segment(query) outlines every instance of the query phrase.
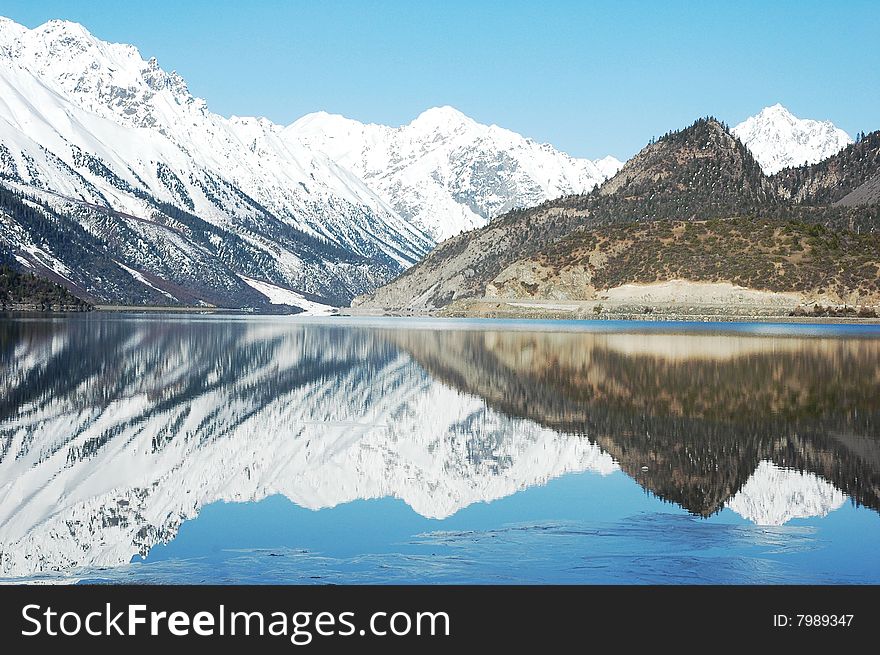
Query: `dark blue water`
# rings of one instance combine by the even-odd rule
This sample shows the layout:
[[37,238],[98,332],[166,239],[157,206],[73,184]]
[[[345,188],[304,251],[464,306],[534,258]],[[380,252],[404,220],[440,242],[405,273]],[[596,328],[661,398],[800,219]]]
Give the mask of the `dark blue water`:
[[0,321],[0,355],[3,365],[0,407],[0,577],[10,580],[164,583],[624,583],[880,583],[880,330],[874,326],[588,322],[351,320],[305,321],[292,318],[102,316]]

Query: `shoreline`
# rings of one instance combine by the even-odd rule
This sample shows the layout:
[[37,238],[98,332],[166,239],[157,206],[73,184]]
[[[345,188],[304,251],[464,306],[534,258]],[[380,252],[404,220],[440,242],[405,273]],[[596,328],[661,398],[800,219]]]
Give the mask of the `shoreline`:
[[212,313],[223,312],[250,313],[238,309],[202,306],[142,306],[120,305],[94,305],[94,311],[99,312],[136,312],[140,311],[162,313],[162,312],[173,313],[192,313],[205,312]]
[[466,319],[551,321],[570,320],[586,321],[675,323],[680,322],[724,323],[771,323],[831,325],[835,324],[848,325],[880,325],[880,318],[838,317],[820,317],[757,315],[657,314],[648,315],[632,314],[606,314],[599,316],[575,316],[567,314],[556,314],[538,315],[506,313],[502,314],[451,313],[339,313],[338,317],[363,318],[383,318]]
[[[336,313],[321,317],[302,316],[303,319],[370,318],[481,319],[553,321],[563,320],[643,322],[762,323],[880,325],[880,317],[869,317],[853,315],[839,316],[780,313],[780,307],[759,307],[676,304],[650,307],[648,312],[645,307],[623,306],[605,306],[598,312],[590,305],[602,305],[602,302],[579,301],[575,307],[571,301],[557,301],[545,303],[513,302],[470,303],[434,311],[416,310],[383,311],[356,307],[341,307]],[[0,314],[9,317],[38,314],[58,316],[92,314],[130,314],[143,313],[157,316],[162,314],[175,315],[192,314],[267,317],[298,317],[299,313],[278,313],[244,310],[240,308],[103,305],[97,305],[90,311],[73,310],[3,309]]]
[[404,292],[389,295],[375,294],[354,299],[357,306],[341,310],[352,315],[385,315],[475,318],[578,320],[735,322],[830,323],[857,323],[874,324],[880,321],[880,294],[831,292],[820,289],[801,291],[773,291],[743,287],[729,282],[702,282],[676,278],[648,283],[627,283],[607,289],[556,287],[537,293],[535,289],[520,290],[491,287],[486,294],[454,298],[440,307],[433,307],[433,301],[423,295],[415,298]]
[[644,304],[603,300],[583,301],[552,301],[481,299],[458,302],[439,310],[377,310],[358,307],[340,308],[340,316],[386,316],[440,318],[480,318],[493,319],[623,321],[656,322],[706,322],[820,324],[880,324],[880,316],[861,315],[852,307],[847,314],[819,313],[813,314],[805,311],[803,306],[779,305],[684,303],[673,302]]

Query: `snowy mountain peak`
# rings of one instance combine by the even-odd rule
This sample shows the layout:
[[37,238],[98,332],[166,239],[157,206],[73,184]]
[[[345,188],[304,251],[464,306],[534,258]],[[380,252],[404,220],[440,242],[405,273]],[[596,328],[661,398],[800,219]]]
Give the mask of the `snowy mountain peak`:
[[478,125],[475,121],[453,107],[447,105],[443,106],[430,108],[424,111],[408,125],[410,128],[426,130],[427,131],[441,131],[448,134],[453,132],[458,128],[468,126],[474,126]]
[[183,78],[175,72],[168,73],[161,68],[155,58],[145,60],[133,45],[105,42],[95,37],[82,25],[67,21],[51,20],[33,29],[7,30],[5,47],[0,49],[0,55],[12,59],[11,63],[29,71],[55,91],[73,101],[85,110],[116,122],[137,127],[154,127],[161,124],[170,129],[180,119],[168,105],[188,106],[200,113],[207,107],[205,102],[191,95]]
[[18,35],[28,31],[26,27],[4,16],[0,16],[0,36],[10,33]]
[[95,64],[107,59],[112,59],[115,67],[119,67],[125,60],[142,61],[138,50],[132,45],[107,42],[100,40],[81,24],[69,21],[55,19],[42,24],[32,30],[25,29],[22,35],[23,40],[18,54],[23,57],[36,57],[44,62],[46,66],[55,67],[54,73],[59,74],[73,75],[81,63],[81,57],[87,57],[92,70],[97,70]]
[[764,108],[759,112],[758,116],[766,117],[771,116],[779,116],[793,123],[798,120],[789,110],[780,103],[776,103]]
[[798,118],[782,105],[778,103],[761,110],[758,114],[747,119],[731,130],[750,150],[766,174],[773,174],[785,168],[815,163],[835,154],[852,142],[848,134],[829,121],[822,121]]
[[307,114],[296,120],[292,125],[306,126],[307,125],[320,125],[326,122],[334,122],[338,121],[351,122],[356,122],[339,114],[334,114],[322,110]]
[[[323,138],[342,138],[355,133],[359,134],[371,130],[392,129],[372,124],[364,124],[339,114],[317,111],[302,116],[284,129],[287,133],[308,139],[308,137]],[[342,156],[344,151],[340,151],[337,155]]]
[[33,29],[34,33],[49,35],[55,38],[71,38],[96,42],[95,38],[84,26],[79,23],[60,19],[52,19]]
[[439,241],[464,231],[485,225],[490,219],[514,208],[532,206],[563,195],[587,192],[616,172],[622,164],[611,156],[597,162],[571,157],[547,144],[541,144],[504,128],[480,124],[450,105],[427,109],[411,122],[400,127],[365,124],[337,115],[318,112],[303,117],[284,129],[283,136],[288,142],[325,153],[329,158],[356,174],[403,217]]
[[604,178],[607,179],[612,177],[623,167],[624,163],[615,157],[609,155],[602,158],[592,161],[599,170]]
[[447,120],[451,120],[475,122],[462,112],[450,105],[443,105],[426,109],[414,120],[429,119],[434,119],[441,118]]

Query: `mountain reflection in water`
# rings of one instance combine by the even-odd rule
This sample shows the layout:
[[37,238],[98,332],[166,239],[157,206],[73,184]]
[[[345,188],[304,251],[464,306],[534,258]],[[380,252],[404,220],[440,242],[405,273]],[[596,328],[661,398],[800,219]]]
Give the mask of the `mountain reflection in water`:
[[508,415],[526,418],[561,432],[585,435],[615,459],[622,469],[649,491],[704,517],[717,512],[746,482],[763,459],[785,468],[816,473],[859,503],[878,511],[880,504],[880,339],[763,337],[715,334],[637,334],[474,332],[395,332],[387,337],[412,354],[435,379],[484,399],[488,405]]
[[653,495],[705,518],[727,507],[759,525],[780,525],[799,517],[823,516],[850,500],[859,507],[880,511],[880,334],[762,334],[738,331],[670,333],[634,326],[598,332],[508,330],[489,322],[426,324],[415,321],[306,321],[277,318],[93,316],[64,319],[3,319],[0,330],[0,577],[10,578],[55,572],[77,576],[96,567],[117,567],[175,538],[182,524],[216,501],[254,501],[279,494],[306,509],[330,508],[359,499],[400,498],[424,518],[446,519],[474,503],[497,501],[575,471],[611,475],[620,469]]

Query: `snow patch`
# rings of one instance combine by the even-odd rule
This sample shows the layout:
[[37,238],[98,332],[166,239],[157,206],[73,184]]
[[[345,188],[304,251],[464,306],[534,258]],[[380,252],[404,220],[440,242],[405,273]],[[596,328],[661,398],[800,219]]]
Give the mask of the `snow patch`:
[[271,304],[286,305],[298,307],[304,310],[302,316],[324,316],[334,314],[338,308],[332,306],[308,300],[297,292],[266,282],[240,275],[241,280],[267,298]]
[[180,300],[169,293],[157,287],[151,283],[139,272],[125,265],[120,262],[116,261],[116,263],[131,275],[137,281],[155,290],[169,299],[175,302]]

